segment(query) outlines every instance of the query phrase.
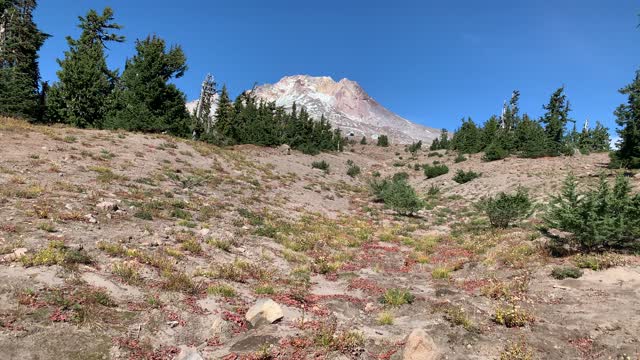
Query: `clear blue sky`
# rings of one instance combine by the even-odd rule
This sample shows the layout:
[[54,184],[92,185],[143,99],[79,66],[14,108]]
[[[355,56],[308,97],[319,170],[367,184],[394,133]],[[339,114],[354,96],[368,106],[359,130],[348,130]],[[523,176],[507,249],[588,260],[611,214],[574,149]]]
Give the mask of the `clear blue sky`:
[[172,44],[180,44],[186,52],[190,70],[177,83],[190,99],[197,97],[201,81],[207,72],[214,73],[219,83],[226,83],[234,95],[257,83],[273,83],[285,75],[303,74],[332,76],[335,80],[345,77],[358,81],[368,93],[389,109],[413,121],[435,127],[457,128],[460,117],[469,116],[479,123],[500,111],[502,102],[515,88],[521,91],[521,110],[537,117],[542,114],[542,105],[556,88],[564,84],[574,109],[572,116],[582,122],[586,116],[614,128],[614,108],[626,99],[616,91],[629,82],[640,67],[640,31],[637,27],[640,2],[629,0],[541,0],[537,1],[489,0],[432,1],[428,0],[327,0],[314,2],[283,0],[206,1],[128,0],[41,0],[36,16],[39,27],[52,35],[41,51],[42,79],[54,81],[58,67],[55,59],[63,56],[66,35],[78,36],[77,17],[92,8],[112,7],[127,39],[127,43],[111,46],[108,62],[113,67],[123,68],[125,59],[134,54],[134,40],[155,32]]

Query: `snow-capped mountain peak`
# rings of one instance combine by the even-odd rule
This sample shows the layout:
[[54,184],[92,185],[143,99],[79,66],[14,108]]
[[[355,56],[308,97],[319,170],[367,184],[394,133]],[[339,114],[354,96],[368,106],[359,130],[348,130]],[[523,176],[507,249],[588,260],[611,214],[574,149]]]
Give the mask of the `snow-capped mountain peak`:
[[345,78],[336,82],[330,77],[314,77],[306,75],[295,75],[282,78],[278,83],[263,85],[257,88],[254,93],[257,97],[269,101],[275,101],[277,105],[287,108],[291,108],[294,102],[300,107],[305,107],[313,117],[319,118],[323,115],[336,127],[342,129],[345,134],[352,134],[359,136],[375,137],[382,134],[388,135],[393,142],[408,143],[420,140],[429,142],[439,136],[438,130],[413,123],[393,113],[382,106],[369,96],[363,88],[356,82]]

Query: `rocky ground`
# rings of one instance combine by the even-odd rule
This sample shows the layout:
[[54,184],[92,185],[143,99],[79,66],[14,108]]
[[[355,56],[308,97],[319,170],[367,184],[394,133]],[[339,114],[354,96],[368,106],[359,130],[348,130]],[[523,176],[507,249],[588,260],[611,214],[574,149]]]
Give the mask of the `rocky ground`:
[[[414,159],[400,146],[351,145],[344,153],[312,156],[250,146],[225,149],[164,136],[32,126],[9,118],[0,121],[0,359],[581,359],[640,359],[640,269],[637,256],[616,254],[552,257],[538,228],[542,205],[559,189],[566,174],[573,172],[586,187],[606,171],[607,154],[536,160],[516,159],[484,164],[478,155],[454,164],[455,154],[420,152]],[[482,197],[518,187],[526,187],[540,206],[531,219],[507,230],[493,230],[473,204]],[[411,182],[427,201],[429,206],[414,217],[400,217],[371,199],[366,182],[378,171],[382,177],[407,171]],[[450,173],[428,181],[414,166],[437,161],[448,164]],[[550,275],[555,266],[586,266],[581,278],[558,280]],[[483,176],[461,186],[451,179],[457,169],[480,171]],[[349,159],[363,170],[354,179],[346,174]],[[328,172],[312,168],[311,163],[323,159],[330,165]]]

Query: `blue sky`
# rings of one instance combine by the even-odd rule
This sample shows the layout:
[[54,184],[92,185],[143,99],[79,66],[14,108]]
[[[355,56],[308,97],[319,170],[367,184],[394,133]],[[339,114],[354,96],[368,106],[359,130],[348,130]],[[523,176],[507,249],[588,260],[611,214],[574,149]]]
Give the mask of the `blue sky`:
[[207,72],[214,73],[219,83],[226,83],[234,95],[258,83],[273,83],[288,74],[330,75],[336,80],[345,77],[359,82],[369,94],[389,109],[412,121],[439,128],[456,129],[462,116],[471,116],[477,123],[500,111],[501,105],[514,88],[521,91],[521,109],[536,118],[543,113],[542,106],[557,87],[564,85],[574,110],[571,115],[581,123],[588,117],[615,128],[613,110],[626,99],[616,91],[629,82],[640,67],[639,23],[640,3],[632,0],[541,0],[537,1],[489,0],[432,1],[428,0],[327,0],[315,2],[283,0],[206,1],[128,0],[42,0],[36,14],[36,20],[43,31],[53,35],[40,51],[43,80],[55,81],[58,68],[55,58],[61,58],[66,47],[65,35],[78,36],[77,17],[92,8],[112,7],[127,39],[127,43],[112,45],[108,57],[110,66],[122,69],[126,58],[134,54],[134,39],[154,33],[183,48],[188,56],[189,72],[176,82],[191,100],[197,96],[201,81]]

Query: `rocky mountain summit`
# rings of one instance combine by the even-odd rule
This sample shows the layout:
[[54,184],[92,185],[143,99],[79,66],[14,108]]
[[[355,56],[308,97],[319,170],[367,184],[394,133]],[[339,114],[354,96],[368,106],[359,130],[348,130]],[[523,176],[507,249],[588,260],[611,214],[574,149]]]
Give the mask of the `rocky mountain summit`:
[[370,138],[382,134],[388,135],[393,141],[401,143],[409,143],[420,140],[430,142],[439,136],[439,130],[422,126],[411,122],[390,111],[381,105],[374,99],[356,82],[345,78],[337,82],[329,77],[314,77],[306,75],[296,75],[282,78],[278,83],[259,86],[255,90],[255,95],[268,101],[275,101],[277,105],[290,109],[294,103],[307,109],[313,117],[319,118],[323,115],[336,127],[342,129],[345,134],[352,134],[358,137],[363,135]]
[[[268,101],[274,101],[279,106],[291,109],[295,102],[299,108],[304,107],[314,118],[319,119],[323,115],[330,121],[333,126],[342,130],[345,135],[351,135],[358,138],[364,136],[375,139],[380,134],[388,135],[393,142],[400,143],[412,143],[420,140],[429,143],[440,135],[440,130],[416,124],[388,110],[367,94],[363,88],[355,81],[344,79],[337,82],[329,77],[314,77],[306,75],[286,76],[274,84],[265,84],[258,87],[254,90],[254,95],[261,99]],[[193,113],[197,106],[197,100],[187,103],[188,110]],[[214,111],[218,99],[216,94],[212,111]]]

